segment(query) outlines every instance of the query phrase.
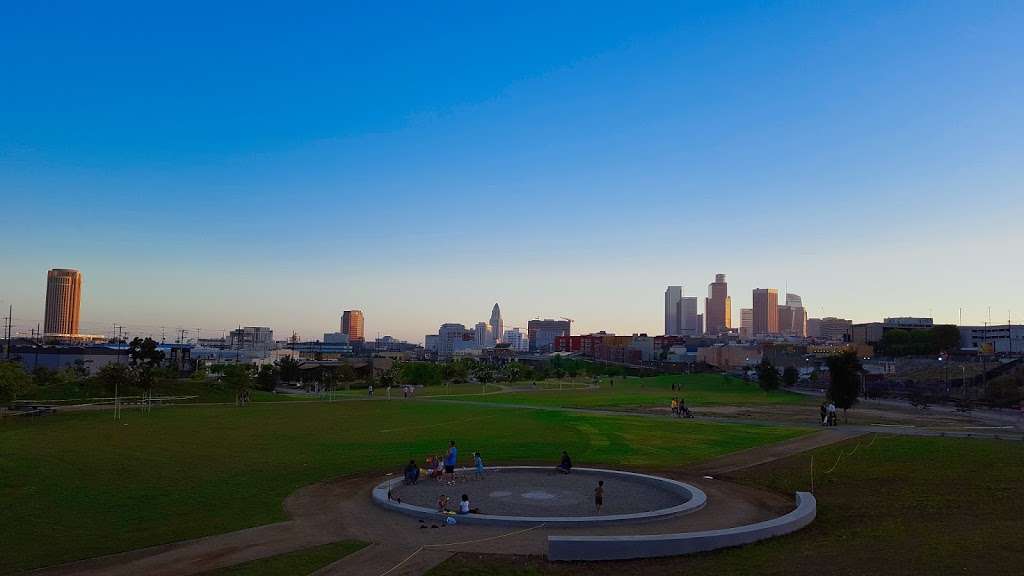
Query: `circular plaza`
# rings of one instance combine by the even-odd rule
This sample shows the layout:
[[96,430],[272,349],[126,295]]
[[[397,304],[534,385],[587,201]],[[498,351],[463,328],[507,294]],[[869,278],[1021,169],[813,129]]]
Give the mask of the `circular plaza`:
[[[456,481],[421,479],[414,484],[406,484],[400,476],[378,484],[373,491],[373,499],[379,505],[394,511],[423,519],[435,519],[458,511],[462,495],[468,496],[473,513],[455,515],[457,522],[487,524],[535,524],[541,522],[554,525],[589,525],[651,521],[698,510],[706,504],[706,495],[693,485],[657,476],[605,469],[575,468],[568,474],[560,473],[551,467],[489,467],[482,476],[477,476],[472,469],[457,470]],[[600,484],[603,495],[600,511],[595,504],[595,490]],[[444,512],[440,504],[447,501]]]

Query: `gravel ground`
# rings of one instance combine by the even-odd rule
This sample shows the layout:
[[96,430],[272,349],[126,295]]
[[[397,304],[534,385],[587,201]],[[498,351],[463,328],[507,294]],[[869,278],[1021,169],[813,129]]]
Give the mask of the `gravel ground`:
[[599,480],[604,480],[604,503],[601,514],[620,514],[652,511],[685,503],[685,498],[668,490],[610,475],[572,473],[567,475],[539,470],[500,470],[486,472],[482,480],[474,480],[471,473],[461,476],[454,486],[434,480],[422,480],[413,486],[401,486],[393,489],[393,496],[413,505],[435,508],[439,495],[444,494],[451,498],[450,510],[457,510],[462,493],[468,495],[472,506],[484,514],[526,516],[587,516],[595,514],[594,491]]

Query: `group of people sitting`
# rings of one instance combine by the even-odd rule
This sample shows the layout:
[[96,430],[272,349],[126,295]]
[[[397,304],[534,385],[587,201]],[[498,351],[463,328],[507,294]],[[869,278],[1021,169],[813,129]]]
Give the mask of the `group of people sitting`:
[[671,410],[673,415],[677,417],[693,418],[693,415],[685,404],[685,400],[680,397],[674,397],[671,401]]
[[[457,514],[480,514],[479,509],[471,507],[468,495],[463,493],[459,502]],[[450,514],[452,513],[448,509],[450,502],[450,498],[444,494],[439,495],[437,504],[439,513],[443,515]]]
[[[450,485],[454,485],[456,481],[457,449],[454,439],[452,440],[444,457],[440,456],[429,456],[425,459],[424,468],[427,478],[440,481],[447,479]],[[411,459],[404,469],[404,482],[408,485],[417,483],[421,474],[421,468]],[[474,475],[476,479],[482,479],[484,472],[484,464],[480,452],[473,452]]]

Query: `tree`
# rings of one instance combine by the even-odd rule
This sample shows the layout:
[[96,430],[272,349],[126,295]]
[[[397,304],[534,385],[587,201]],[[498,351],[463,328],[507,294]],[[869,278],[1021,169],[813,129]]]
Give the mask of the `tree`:
[[524,369],[524,365],[517,361],[507,363],[502,369],[501,372],[503,379],[509,382],[515,382],[523,379]]
[[273,364],[263,364],[260,367],[256,375],[256,389],[273,392],[278,382],[278,370]]
[[102,386],[105,393],[112,394],[116,392],[121,393],[124,388],[133,384],[133,373],[128,366],[118,363],[108,363],[99,369],[95,376],[96,381]]
[[252,380],[249,367],[244,365],[236,364],[234,365],[228,365],[224,367],[221,381],[236,391],[236,404],[242,406],[246,405],[249,401],[250,389]]
[[19,364],[11,362],[2,362],[0,365],[0,402],[6,403],[14,401],[21,395],[28,393],[33,388],[33,380],[31,376],[25,372]]
[[756,367],[756,371],[759,385],[764,391],[769,392],[778,389],[780,385],[780,380],[778,372],[776,368],[772,362],[765,357]]
[[783,372],[782,379],[784,383],[788,386],[794,386],[797,382],[799,378],[799,373],[797,369],[793,366],[787,366]]
[[290,356],[285,356],[276,362],[277,364],[280,376],[280,379],[286,382],[296,382],[300,380],[300,375],[299,362]]
[[165,356],[163,352],[159,350],[155,341],[149,337],[142,339],[135,337],[129,344],[128,352],[132,369],[136,372],[135,379],[142,388],[151,393],[154,382],[154,371],[163,361]]
[[846,411],[856,403],[860,388],[860,375],[862,368],[857,354],[853,351],[846,351],[829,357],[826,361],[830,376],[829,397],[835,404],[837,408],[844,409],[844,421],[848,420]]

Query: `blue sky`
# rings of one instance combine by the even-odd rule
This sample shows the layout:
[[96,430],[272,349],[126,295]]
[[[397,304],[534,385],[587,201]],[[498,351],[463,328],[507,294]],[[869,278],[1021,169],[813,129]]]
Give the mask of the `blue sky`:
[[1024,6],[1016,2],[790,2],[623,4],[427,3],[381,6],[370,3],[8,3],[0,21],[0,217],[6,240],[0,243],[0,304],[13,304],[19,330],[41,320],[46,269],[72,266],[84,272],[83,330],[102,332],[115,322],[153,333],[161,326],[215,330],[245,323],[313,337],[336,328],[341,309],[362,308],[368,330],[417,340],[443,322],[484,321],[497,300],[511,326],[537,316],[575,318],[578,331],[661,332],[663,286],[682,283],[688,295],[703,296],[715,272],[728,273],[736,318],[756,286],[800,293],[812,316],[835,315],[866,322],[887,315],[934,315],[937,320],[979,322],[987,318],[1023,320],[1024,112]]

